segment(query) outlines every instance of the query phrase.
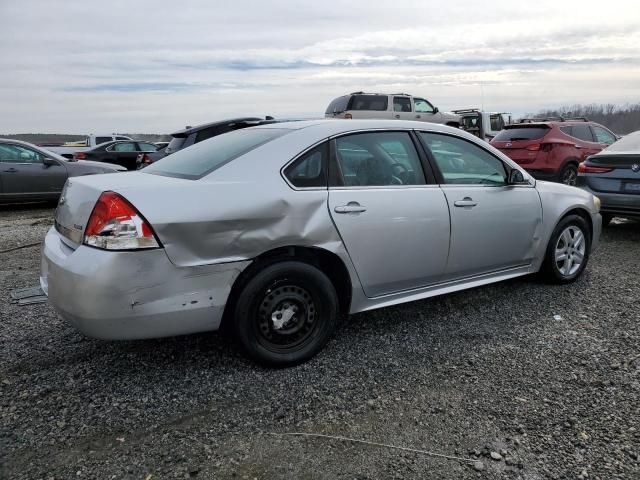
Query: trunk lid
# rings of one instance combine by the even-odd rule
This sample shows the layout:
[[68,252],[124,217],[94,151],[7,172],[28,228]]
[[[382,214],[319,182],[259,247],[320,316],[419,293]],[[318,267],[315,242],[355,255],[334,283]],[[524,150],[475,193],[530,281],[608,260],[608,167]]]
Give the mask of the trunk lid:
[[604,153],[589,157],[584,165],[602,168],[611,168],[611,171],[599,173],[588,173],[584,174],[586,184],[594,191],[603,192],[640,195],[640,154],[626,154]]
[[101,194],[106,191],[113,191],[121,194],[127,199],[126,190],[133,188],[147,190],[156,190],[168,184],[180,183],[183,188],[185,183],[190,184],[194,183],[186,180],[144,174],[135,172],[126,173],[89,175],[78,177],[70,177],[65,185],[55,212],[55,227],[62,236],[67,245],[75,249],[82,243],[85,229],[90,216],[97,201]]

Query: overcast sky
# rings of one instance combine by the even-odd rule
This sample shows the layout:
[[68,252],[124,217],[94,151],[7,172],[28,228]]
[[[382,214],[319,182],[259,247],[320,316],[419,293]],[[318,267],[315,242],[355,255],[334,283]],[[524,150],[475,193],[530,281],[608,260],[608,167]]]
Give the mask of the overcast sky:
[[111,132],[166,133],[190,125],[240,115],[322,116],[331,99],[351,91],[404,92],[426,97],[442,109],[477,107],[519,114],[576,103],[620,103],[640,101],[640,2],[616,0],[598,1],[579,0],[493,1],[444,0],[391,1],[279,0],[194,1],[0,0],[0,57],[4,63],[0,77],[0,133],[86,133]]

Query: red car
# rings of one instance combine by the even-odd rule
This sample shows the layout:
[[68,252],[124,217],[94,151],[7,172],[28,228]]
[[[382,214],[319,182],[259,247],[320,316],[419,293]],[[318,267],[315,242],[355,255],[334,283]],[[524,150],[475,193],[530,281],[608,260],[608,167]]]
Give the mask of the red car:
[[617,140],[618,136],[599,124],[582,119],[561,119],[557,120],[533,119],[516,124],[508,125],[489,142],[524,168],[537,179],[557,181],[570,185],[576,185],[578,165],[589,156],[599,152]]

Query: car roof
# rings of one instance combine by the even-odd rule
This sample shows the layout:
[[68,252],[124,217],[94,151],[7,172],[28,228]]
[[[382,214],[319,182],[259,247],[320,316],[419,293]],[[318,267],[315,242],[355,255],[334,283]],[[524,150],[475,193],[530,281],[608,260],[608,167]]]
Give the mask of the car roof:
[[434,131],[444,133],[454,133],[476,139],[473,135],[467,133],[460,129],[440,124],[417,121],[408,121],[392,119],[337,119],[330,118],[326,119],[304,120],[292,122],[269,124],[252,127],[258,129],[271,129],[306,130],[320,132],[324,135],[329,136],[350,132],[382,129],[389,130],[406,130],[410,129]]
[[208,128],[226,125],[229,124],[247,122],[272,122],[276,121],[270,117],[261,118],[263,117],[241,117],[237,118],[234,118],[216,121],[198,125],[196,126],[189,126],[170,134],[174,137],[186,137],[191,133],[199,131]]

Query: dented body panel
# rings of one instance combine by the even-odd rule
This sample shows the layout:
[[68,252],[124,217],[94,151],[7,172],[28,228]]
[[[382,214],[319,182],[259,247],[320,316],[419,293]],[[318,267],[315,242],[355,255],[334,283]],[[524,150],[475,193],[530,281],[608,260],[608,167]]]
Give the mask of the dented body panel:
[[[351,287],[349,313],[358,312],[478,286],[538,271],[555,225],[566,213],[578,209],[591,219],[593,249],[598,243],[601,221],[593,196],[579,189],[536,181],[506,156],[466,132],[439,125],[414,122],[332,120],[279,124],[287,133],[239,157],[197,180],[169,177],[145,171],[71,179],[56,212],[56,223],[44,241],[41,283],[52,304],[80,330],[94,337],[117,339],[158,337],[218,329],[235,279],[259,256],[286,247],[306,247],[327,252],[337,257],[347,270]],[[311,147],[338,134],[370,130],[425,130],[459,136],[491,152],[511,168],[521,170],[526,184],[504,186],[458,185],[429,185],[358,188],[341,187],[294,189],[282,176],[283,167]],[[103,191],[114,191],[129,201],[152,226],[162,248],[144,251],[106,251],[82,245],[83,232],[96,201]],[[369,210],[357,215],[335,215],[336,208],[354,201],[362,202]],[[474,208],[455,208],[455,201],[472,196],[479,204]]]

